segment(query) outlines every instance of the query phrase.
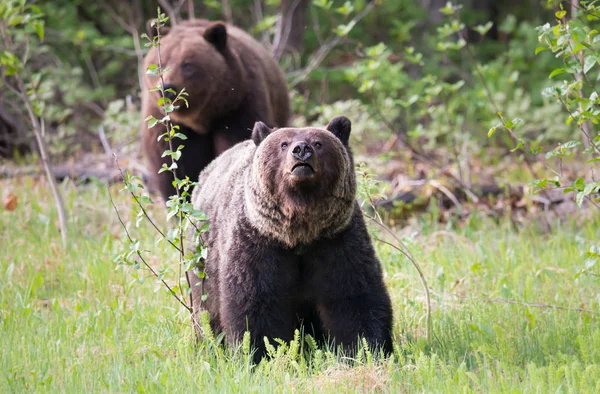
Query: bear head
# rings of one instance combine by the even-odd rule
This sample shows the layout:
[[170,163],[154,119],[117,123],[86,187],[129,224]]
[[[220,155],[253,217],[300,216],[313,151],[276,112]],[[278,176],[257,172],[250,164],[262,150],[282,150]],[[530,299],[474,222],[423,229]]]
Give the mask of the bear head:
[[[152,64],[158,65],[160,52],[160,66],[168,71],[163,74],[165,97],[172,101],[181,90],[185,88],[187,104],[182,100],[174,104],[179,107],[170,115],[173,121],[184,124],[200,133],[206,133],[211,114],[229,110],[238,106],[241,99],[241,79],[240,70],[229,47],[227,27],[223,22],[212,22],[200,20],[195,22],[181,23],[172,28],[165,26],[160,28],[160,48],[152,47],[144,60],[145,70]],[[160,76],[145,73],[146,88],[150,89],[160,84]],[[153,91],[150,96],[150,100],[158,101],[161,96],[161,91]],[[148,26],[148,32],[151,37],[157,36],[156,29]]]
[[356,181],[352,156],[349,146],[351,123],[345,116],[335,117],[325,128],[288,128],[272,129],[261,122],[256,123],[253,131],[252,138],[256,146],[249,180],[251,192],[246,200],[249,207],[250,219],[260,229],[275,236],[289,246],[293,247],[299,244],[307,244],[320,237],[339,231],[348,224],[355,207]]

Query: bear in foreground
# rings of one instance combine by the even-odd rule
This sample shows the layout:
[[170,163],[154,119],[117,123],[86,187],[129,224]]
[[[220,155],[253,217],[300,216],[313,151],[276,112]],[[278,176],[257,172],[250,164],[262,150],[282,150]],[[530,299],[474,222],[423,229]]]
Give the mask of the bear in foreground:
[[[181,22],[172,28],[162,27],[160,31],[161,37],[160,54],[162,67],[171,69],[164,74],[165,88],[178,92],[185,87],[189,109],[182,100],[176,103],[180,108],[170,114],[173,123],[180,127],[180,132],[187,136],[187,141],[174,140],[174,150],[181,144],[186,145],[178,162],[177,175],[181,180],[187,176],[192,180],[196,180],[201,170],[218,155],[235,144],[250,137],[254,123],[260,119],[271,126],[285,126],[290,115],[288,91],[282,71],[269,52],[248,34],[234,26],[219,22],[199,19]],[[160,157],[168,147],[168,142],[156,140],[166,131],[160,124],[148,129],[144,123],[142,135],[143,150],[148,162],[150,173],[150,188],[159,192],[165,201],[175,193],[171,172],[157,173],[163,163],[170,165],[170,157]],[[147,92],[159,83],[159,77],[145,74],[145,84],[142,113],[142,120],[151,115],[160,120],[164,115],[156,104],[161,95],[159,91]],[[158,53],[156,48],[151,48],[143,61],[145,69],[152,64],[158,64]],[[149,36],[156,36],[156,30],[148,27]],[[166,97],[175,99],[175,93],[167,92]]]
[[[350,121],[344,117],[335,117],[326,128],[291,128],[271,129],[261,122],[255,124],[251,140],[240,143],[222,154],[201,173],[198,186],[191,195],[194,206],[209,215],[210,229],[207,237],[208,251],[205,267],[208,278],[202,282],[197,276],[190,273],[195,324],[200,308],[210,311],[212,329],[224,332],[228,343],[240,342],[245,331],[250,330],[257,363],[265,354],[264,337],[291,340],[295,329],[302,324],[305,332],[320,338],[331,339],[348,350],[354,349],[359,336],[364,337],[371,346],[381,347],[387,353],[392,352],[392,307],[382,276],[382,269],[372,246],[360,208],[355,198],[356,182],[352,153],[348,145],[351,128]],[[209,294],[205,302],[201,301],[203,291]]]

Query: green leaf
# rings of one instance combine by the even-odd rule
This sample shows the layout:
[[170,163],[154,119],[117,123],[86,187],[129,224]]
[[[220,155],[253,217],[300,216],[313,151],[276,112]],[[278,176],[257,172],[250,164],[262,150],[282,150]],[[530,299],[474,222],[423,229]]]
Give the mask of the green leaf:
[[34,26],[37,34],[40,41],[43,41],[45,36],[44,23],[43,21],[36,21],[35,25]]
[[584,48],[587,46],[583,43],[578,43],[573,49],[573,54],[576,54]]
[[159,74],[159,67],[155,64],[150,64],[146,70],[146,74],[152,76],[160,75]]
[[439,10],[442,14],[449,16],[454,15],[456,12],[462,8],[462,5],[454,5],[451,1],[447,2],[445,6]]
[[353,12],[354,11],[354,7],[350,1],[346,1],[343,6],[337,8],[336,11],[337,12],[345,16],[347,16]]
[[596,157],[596,158],[589,159],[586,163],[587,164],[595,163],[596,162],[600,162],[600,157]]
[[561,19],[565,17],[567,13],[567,11],[565,10],[560,10],[562,11],[557,11],[555,14],[555,15],[557,19]]
[[564,149],[571,149],[581,145],[581,143],[580,141],[572,140],[573,141],[569,141],[563,144],[561,144],[561,147]]
[[279,19],[277,15],[270,15],[272,16],[267,16],[262,19],[259,23],[254,26],[253,30],[255,33],[259,33],[265,31],[267,31],[275,27],[278,20]]
[[178,138],[182,140],[187,140],[187,136],[181,133],[175,133],[173,136],[173,138]]
[[585,194],[584,196],[583,192],[578,192],[576,196],[576,205],[577,203],[578,207],[582,207],[581,206],[583,202],[584,197],[585,199]]
[[14,15],[8,19],[8,26],[11,27],[17,26],[23,22],[25,18],[23,15]]
[[332,7],[333,3],[333,0],[313,0],[313,5],[314,5],[323,9],[328,10]]
[[549,76],[549,78],[552,78],[557,75],[564,73],[565,73],[568,71],[564,68],[560,68],[553,70]]
[[593,258],[586,260],[585,267],[586,270],[589,270],[595,266],[598,260],[594,258]]
[[594,55],[589,55],[584,57],[584,67],[583,71],[587,74],[591,68],[595,65],[597,61],[597,57]]
[[163,163],[161,167],[158,172],[158,174],[160,174],[166,171],[169,171],[169,169],[166,164],[167,163]]
[[550,49],[544,46],[538,46],[535,50],[535,55],[536,55],[543,51]]
[[518,150],[524,146],[524,142],[521,140],[519,140],[518,144],[511,150],[510,151],[510,152],[514,152]]
[[339,36],[347,36],[353,28],[355,26],[356,22],[354,21],[350,21],[347,25],[341,24],[334,29],[332,30]]
[[144,120],[147,122],[148,122],[148,128],[152,128],[153,127],[158,123],[158,119],[155,118],[151,115]]
[[474,30],[478,32],[481,36],[485,36],[489,31],[493,25],[493,23],[491,20],[484,25],[479,25],[474,28]]
[[597,193],[600,188],[600,182],[592,182],[594,183],[587,184],[583,190],[584,196],[587,196],[593,193]]

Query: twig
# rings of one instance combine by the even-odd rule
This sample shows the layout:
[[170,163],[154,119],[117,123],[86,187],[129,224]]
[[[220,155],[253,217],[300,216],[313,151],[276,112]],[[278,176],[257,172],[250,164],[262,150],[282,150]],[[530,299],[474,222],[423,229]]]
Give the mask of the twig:
[[[263,16],[261,0],[254,0],[254,10],[255,24],[257,24],[263,20],[264,18]],[[269,41],[269,34],[266,30],[262,30],[261,33],[261,43],[265,46],[267,47],[272,44]]]
[[[306,79],[307,76],[317,67],[318,67],[325,58],[331,51],[334,48],[344,39],[344,36],[335,35],[335,36],[328,39],[326,43],[320,47],[309,63],[307,67],[303,69],[297,77],[289,83],[290,88],[294,87],[299,83]],[[375,2],[369,2],[362,11],[355,16],[349,23],[354,25],[364,18],[375,6]]]
[[400,138],[399,132],[397,128],[393,124],[383,113],[374,97],[372,95],[368,95],[372,105],[377,115],[384,124],[393,135],[397,137],[394,143],[399,139],[400,139],[401,143],[409,149],[416,158],[421,158],[425,161],[432,161],[422,154],[415,148],[404,138]]
[[[161,37],[160,32],[160,23],[156,23],[157,37],[157,54],[158,66],[160,81],[160,92],[164,103],[165,101],[165,84],[164,80],[160,47],[160,41]],[[180,270],[183,262],[185,250],[183,234],[182,228],[180,227],[179,235],[180,239],[180,249],[178,249],[180,254],[180,262],[179,266]],[[168,134],[172,128],[171,120],[167,120],[165,126]],[[181,209],[178,209],[179,217],[179,225],[182,226],[183,220],[183,213]],[[168,139],[169,150],[173,153],[173,145],[171,135]],[[178,185],[175,186],[178,200],[179,202],[181,198],[181,193]],[[188,272],[186,270],[186,280],[190,289],[191,289],[191,283]],[[193,303],[192,292],[190,292],[189,298],[192,312],[193,310]],[[176,170],[172,169],[169,171],[173,174],[173,179],[177,180]],[[171,169],[176,161],[171,155]],[[183,290],[181,286],[178,287],[180,288],[183,298]],[[169,114],[164,111],[166,116]],[[179,274],[179,281],[181,277]]]
[[462,206],[458,200],[450,191],[450,190],[443,185],[436,181],[437,180],[431,179],[428,183],[432,186],[439,190],[451,200],[453,204],[459,208],[463,207]]
[[98,134],[102,145],[107,155],[111,155],[112,151],[112,149],[106,137],[104,130],[104,127],[101,123],[98,127]]
[[315,37],[316,37],[319,44],[319,45],[323,45],[323,41],[317,14],[313,7],[312,9],[311,7],[311,18],[313,25],[313,29],[315,33]]
[[95,89],[98,89],[101,85],[101,83],[97,71],[89,54],[85,54],[87,55],[84,55],[84,60],[86,67],[87,68],[93,84]]
[[228,0],[221,0],[222,9],[223,17],[227,23],[233,23],[232,12],[231,7]]
[[188,19],[190,20],[195,18],[194,0],[187,0],[188,12]]
[[[161,236],[169,242],[171,246],[181,253],[183,253],[181,249],[166,237],[166,236],[155,223],[147,212],[143,205],[139,200],[138,196],[132,191],[128,189],[132,197],[136,203],[142,211],[143,215],[147,218],[150,223]],[[121,175],[123,182],[125,182],[125,175],[118,162],[117,154],[113,152],[113,156],[117,167]]]
[[[129,23],[126,22],[114,9],[105,3],[99,2],[103,9],[107,11],[111,18],[132,36],[135,51],[134,52],[137,59],[138,67],[138,83],[141,91],[144,89],[144,75],[143,71],[144,55],[144,51],[141,45],[139,32],[137,29],[137,22],[132,13],[132,7],[127,7],[127,10],[129,18]],[[140,6],[136,0],[138,10]]]
[[[573,183],[561,173],[558,172],[546,165],[546,169],[550,171],[556,175],[559,178],[568,183]],[[599,210],[600,210],[600,205],[598,205],[590,195],[585,196],[585,197],[593,206]]]
[[[28,90],[20,73],[15,73],[13,76],[17,84],[16,90],[26,110],[34,133],[42,161],[55,203],[59,219],[59,224],[63,247],[67,248],[67,222],[63,199],[61,195],[53,172],[50,163],[46,142],[44,138],[45,125],[43,118],[38,118],[35,113],[32,103],[27,94]],[[0,35],[5,43],[6,49],[10,52],[14,52],[14,45],[12,40],[5,30],[6,26],[0,22]],[[25,67],[24,72],[28,71]]]
[[172,26],[176,26],[177,22],[177,14],[175,13],[173,8],[169,1],[165,0],[158,0],[159,3],[169,16],[169,19]]
[[[188,312],[192,313],[192,308],[188,306],[185,302],[180,299],[176,292],[162,279],[159,276],[155,271],[145,260],[139,251],[140,250],[135,250],[137,255],[146,267],[157,279],[161,281],[171,294],[176,298],[178,302],[188,310]],[[115,204],[110,191],[110,188],[107,184],[107,189],[109,196],[110,201],[117,216],[120,223],[125,231],[130,243],[135,243],[121,217],[119,212]]]
[[[582,125],[581,123],[580,125],[578,121],[578,125],[580,129],[584,135],[587,139],[589,143],[594,149],[597,153],[598,154],[600,154],[600,149],[596,144],[591,137],[587,128],[583,127],[584,121]],[[557,94],[555,97],[557,97],[560,102],[562,103],[566,110],[573,119],[575,119],[573,114],[570,109],[567,103]]]
[[[575,80],[577,81],[581,80],[583,76],[587,79],[584,69],[583,54],[577,55],[573,53],[573,58],[579,61],[582,67],[581,72],[575,74]],[[586,138],[584,138],[584,144],[585,148],[590,148],[589,127],[589,121],[583,122],[582,129],[583,133]],[[579,0],[571,0],[571,18],[576,20],[576,13],[579,6]],[[579,91],[580,96],[584,98],[583,84],[582,87]],[[568,44],[572,53],[573,51],[570,42]],[[565,29],[568,25],[565,20]],[[590,84],[595,90],[594,85]]]
[[[531,303],[520,301],[514,299],[502,298],[478,297],[474,297],[475,300],[491,303],[504,303],[517,305],[536,308],[549,309],[565,311],[570,311],[594,314],[594,315],[600,312],[583,308],[573,308],[542,303]],[[438,296],[452,296],[461,299],[467,299],[467,295],[463,295],[454,293],[442,293],[432,292]]]
[[294,13],[296,9],[302,0],[295,0],[285,14],[282,9],[281,14],[277,21],[276,25],[277,27],[272,47],[272,53],[274,58],[278,61],[281,59],[285,50],[293,24],[293,19]]
[[426,333],[426,337],[429,341],[432,332],[431,317],[431,302],[429,289],[424,275],[420,267],[410,252],[408,248],[387,226],[368,215],[363,212],[363,215],[378,225],[391,235],[399,245],[400,245],[405,249],[402,249],[393,244],[375,237],[374,239],[379,242],[386,244],[398,251],[408,258],[417,271],[426,297],[426,324],[427,328]]

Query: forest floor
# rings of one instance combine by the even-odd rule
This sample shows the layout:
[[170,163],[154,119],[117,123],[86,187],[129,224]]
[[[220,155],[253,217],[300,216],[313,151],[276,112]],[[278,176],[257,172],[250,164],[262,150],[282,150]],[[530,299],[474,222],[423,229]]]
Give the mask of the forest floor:
[[[181,392],[192,390],[203,392],[551,392],[600,392],[600,296],[597,277],[576,274],[585,264],[585,251],[600,238],[600,219],[553,219],[550,230],[526,222],[517,229],[508,217],[493,221],[485,215],[472,214],[465,221],[440,223],[426,216],[395,230],[422,267],[431,292],[432,336],[427,338],[425,296],[416,271],[402,254],[383,244],[376,243],[394,308],[395,355],[385,360],[365,352],[347,357],[321,349],[314,352],[306,341],[299,339],[301,354],[288,351],[252,367],[244,350],[218,346],[214,340],[204,339],[195,346],[188,314],[147,272],[116,268],[113,256],[128,250],[124,233],[113,210],[106,186],[98,181],[77,187],[66,181],[61,185],[69,214],[69,248],[62,248],[51,194],[43,179],[24,178],[0,181],[0,189],[14,197],[0,211],[0,392]],[[116,204],[154,267],[177,266],[177,259],[149,226],[134,227],[135,216],[129,197],[115,185],[110,188]],[[150,211],[164,227],[165,221],[162,205]]]

